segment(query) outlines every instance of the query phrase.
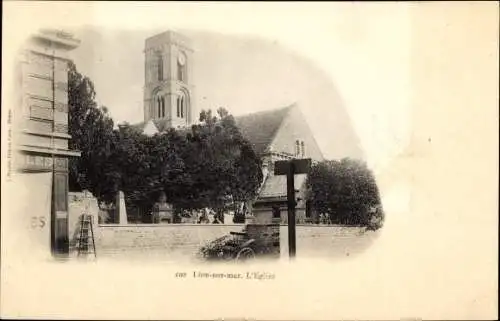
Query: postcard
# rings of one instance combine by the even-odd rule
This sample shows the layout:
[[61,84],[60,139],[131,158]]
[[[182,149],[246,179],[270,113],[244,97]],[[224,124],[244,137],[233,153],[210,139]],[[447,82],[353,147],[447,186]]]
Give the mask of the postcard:
[[498,312],[498,4],[491,2],[341,2],[335,3],[156,2],[4,2],[2,65],[2,117],[1,318],[74,319],[328,320],[343,319],[492,319]]

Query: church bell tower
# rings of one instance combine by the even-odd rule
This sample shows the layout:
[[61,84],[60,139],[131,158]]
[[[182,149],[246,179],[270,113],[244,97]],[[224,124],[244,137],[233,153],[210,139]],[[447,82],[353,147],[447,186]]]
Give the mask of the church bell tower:
[[192,118],[193,86],[191,85],[193,64],[192,57],[193,52],[190,40],[183,36],[172,31],[168,31],[146,39],[145,46],[145,75],[144,98],[144,121],[155,120],[159,120],[164,124],[162,130],[173,127],[175,128],[189,126],[192,122]]

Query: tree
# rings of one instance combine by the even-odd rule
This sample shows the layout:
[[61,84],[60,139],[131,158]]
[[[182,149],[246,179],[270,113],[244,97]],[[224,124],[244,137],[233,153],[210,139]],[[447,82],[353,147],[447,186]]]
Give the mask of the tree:
[[113,157],[113,151],[116,146],[116,136],[113,130],[113,121],[109,115],[106,107],[99,108],[95,100],[96,94],[93,83],[89,78],[79,73],[74,63],[70,62],[68,74],[69,133],[71,137],[69,144],[70,149],[81,151],[81,158],[70,158],[69,169],[69,182],[71,190],[89,189],[100,201],[110,202],[116,194],[117,182],[119,178],[118,169],[112,161]]
[[184,151],[183,156],[185,171],[189,174],[191,206],[202,207],[210,207],[216,210],[216,219],[224,223],[223,213],[229,203],[245,201],[254,198],[262,180],[262,174],[260,160],[253,150],[249,142],[244,139],[236,125],[234,118],[223,108],[219,108],[215,117],[210,109],[201,111],[199,120],[201,124],[193,125],[187,136],[187,147]]
[[328,214],[332,222],[339,224],[366,226],[375,229],[382,227],[384,216],[379,191],[373,174],[364,162],[347,158],[345,158],[339,161],[331,160],[318,163],[313,166],[309,175],[307,183],[310,193],[310,199],[315,210],[322,214]]
[[142,209],[148,205],[152,205],[152,197],[157,177],[151,174],[151,170],[150,157],[151,139],[128,124],[120,124],[118,130],[114,130],[115,140],[117,143],[114,152],[115,156],[113,160],[118,172],[117,188],[124,192],[126,204],[133,207]]
[[194,210],[206,207],[215,209],[217,221],[224,222],[223,212],[231,202],[240,202],[253,199],[262,180],[260,161],[249,144],[242,136],[234,122],[234,118],[224,109],[219,109],[216,117],[209,111],[201,111],[200,116],[201,123],[184,130],[170,129],[166,132],[149,137],[136,130],[132,126],[122,125],[116,135],[116,146],[114,162],[119,169],[119,188],[123,190],[128,204],[150,212],[160,193],[164,192],[179,214],[183,210]]
[[89,189],[100,202],[113,203],[118,190],[123,190],[127,205],[149,212],[160,193],[164,192],[177,209],[198,209],[209,206],[217,211],[219,220],[223,222],[223,211],[230,202],[243,202],[254,198],[262,180],[261,165],[249,142],[244,139],[236,125],[233,117],[223,108],[217,109],[217,115],[213,115],[211,110],[200,112],[200,123],[186,130],[171,129],[151,137],[144,134],[129,124],[120,124],[116,130],[106,107],[99,108],[95,100],[96,93],[92,81],[78,72],[74,64],[70,63],[68,76],[69,90],[69,118],[70,148],[81,151],[81,157],[70,160],[70,189],[75,190]]

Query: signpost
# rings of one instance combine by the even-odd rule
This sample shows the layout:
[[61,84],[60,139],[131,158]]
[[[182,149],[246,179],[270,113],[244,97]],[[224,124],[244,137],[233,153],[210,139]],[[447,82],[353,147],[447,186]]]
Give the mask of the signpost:
[[295,193],[294,174],[304,174],[308,173],[311,166],[311,159],[294,159],[292,160],[279,161],[275,162],[275,166],[274,175],[287,175],[287,192],[288,214],[288,235],[289,257],[294,259],[296,252],[296,229],[295,208],[296,204]]

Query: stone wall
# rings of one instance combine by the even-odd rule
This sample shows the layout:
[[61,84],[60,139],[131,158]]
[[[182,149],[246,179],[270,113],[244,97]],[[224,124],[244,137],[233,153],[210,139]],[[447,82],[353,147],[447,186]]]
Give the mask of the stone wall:
[[305,145],[305,158],[311,158],[314,160],[319,160],[324,159],[320,149],[317,144],[313,134],[298,105],[297,105],[293,108],[292,108],[287,116],[283,121],[272,142],[272,150],[277,151],[291,155],[295,155],[295,140],[304,141]]
[[[161,260],[195,260],[200,246],[214,239],[228,234],[232,231],[240,231],[245,225],[166,225],[141,224],[124,226],[110,225],[102,225],[99,229],[96,241],[98,257],[105,258],[118,258],[144,261],[148,259]],[[297,255],[306,256],[345,256],[358,253],[367,248],[377,233],[372,232],[362,233],[365,228],[349,227],[305,225],[299,225],[296,230],[297,240]],[[288,256],[288,226],[280,225],[280,232],[281,258]]]
[[205,243],[228,234],[232,231],[241,231],[245,225],[226,225],[184,224],[180,225],[176,224],[139,224],[135,225],[120,226],[116,225],[101,225],[98,235],[96,235],[96,243],[98,256],[113,257],[127,255],[135,256],[164,259],[177,258],[184,258],[189,259],[194,258],[200,247]]
[[[373,240],[377,237],[379,232],[365,232],[365,228],[355,227],[347,227],[331,225],[298,225],[296,228],[296,255],[302,257],[314,257],[321,258],[325,257],[332,258],[336,258],[345,257],[358,254],[366,250],[371,245]],[[282,225],[280,231],[281,258],[288,256],[288,226]]]

